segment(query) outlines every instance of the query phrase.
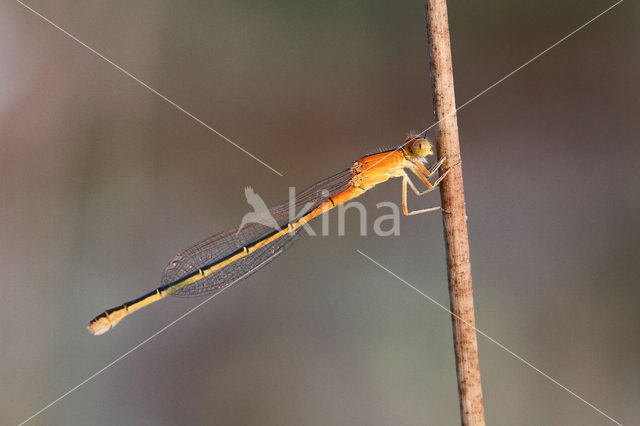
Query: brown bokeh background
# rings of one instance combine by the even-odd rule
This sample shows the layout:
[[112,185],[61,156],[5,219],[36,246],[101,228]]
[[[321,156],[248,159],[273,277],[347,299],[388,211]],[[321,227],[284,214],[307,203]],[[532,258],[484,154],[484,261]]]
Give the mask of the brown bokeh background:
[[[0,410],[4,423],[16,425],[202,301],[171,298],[138,313],[105,336],[93,337],[84,329],[93,315],[157,287],[163,268],[175,253],[196,240],[238,224],[247,207],[242,190],[249,184],[271,205],[286,199],[289,185],[301,188],[342,169],[365,153],[399,144],[409,130],[420,130],[433,123],[422,1],[354,1],[84,2],[31,0],[29,5],[283,173],[281,178],[212,133],[14,1],[0,4],[0,347]],[[478,327],[622,423],[631,424],[640,417],[639,214],[640,8],[628,0],[459,112]],[[273,264],[195,311],[32,420],[29,424],[413,425],[458,423],[459,414],[449,315],[358,254],[360,249],[447,306],[448,298],[440,214],[402,218],[400,237],[359,236],[356,214],[349,215],[346,237],[336,236],[336,214],[331,215],[332,237],[304,238]],[[466,101],[610,5],[611,1],[451,2],[449,8],[458,105]],[[602,416],[481,336],[479,342],[487,421],[494,425],[611,424]],[[373,224],[378,201],[400,201],[400,182],[390,182],[363,197]],[[414,208],[437,205],[437,195],[409,201]]]

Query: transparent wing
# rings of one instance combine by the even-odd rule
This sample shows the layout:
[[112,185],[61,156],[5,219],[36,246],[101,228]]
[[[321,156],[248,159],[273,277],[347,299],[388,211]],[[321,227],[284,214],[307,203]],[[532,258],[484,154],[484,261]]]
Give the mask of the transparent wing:
[[[199,269],[203,269],[216,263],[245,246],[255,243],[276,232],[276,228],[286,227],[288,223],[295,221],[316,207],[327,198],[348,188],[353,173],[348,169],[315,184],[298,194],[293,202],[285,202],[260,215],[258,220],[215,235],[195,244],[176,255],[166,268],[162,278],[162,284],[167,285],[179,281]],[[289,233],[225,267],[173,293],[176,297],[188,297],[205,295],[215,293],[255,272],[274,259],[291,245],[300,235],[301,227],[293,235]],[[294,210],[294,216],[290,219],[290,208]]]

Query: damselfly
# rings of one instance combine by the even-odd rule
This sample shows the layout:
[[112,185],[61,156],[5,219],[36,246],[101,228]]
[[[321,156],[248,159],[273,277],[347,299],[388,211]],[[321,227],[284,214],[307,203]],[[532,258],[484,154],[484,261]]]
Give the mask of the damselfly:
[[[177,255],[164,270],[161,287],[143,296],[106,311],[96,317],[89,323],[88,330],[97,335],[103,334],[115,326],[126,316],[169,295],[187,297],[214,294],[255,272],[283,252],[298,237],[303,226],[316,217],[338,206],[356,198],[377,185],[395,177],[402,177],[402,206],[404,215],[412,215],[440,209],[440,207],[409,211],[407,204],[407,185],[417,195],[422,195],[434,189],[447,174],[448,170],[432,184],[428,179],[442,164],[443,158],[429,171],[425,166],[426,158],[432,154],[432,147],[428,140],[411,136],[400,148],[362,157],[345,170],[315,184],[303,191],[293,200],[272,208],[268,212],[277,225],[275,229],[260,222],[252,222],[215,235],[188,248]],[[422,181],[427,189],[419,191],[409,177],[407,170]],[[292,218],[289,211],[303,210]]]

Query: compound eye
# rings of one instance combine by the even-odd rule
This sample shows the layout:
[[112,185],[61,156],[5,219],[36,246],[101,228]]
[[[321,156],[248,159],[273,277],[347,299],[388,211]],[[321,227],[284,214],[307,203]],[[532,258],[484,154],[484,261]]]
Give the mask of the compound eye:
[[411,149],[414,154],[419,157],[425,157],[431,154],[431,146],[428,140],[424,139],[418,139],[414,141]]

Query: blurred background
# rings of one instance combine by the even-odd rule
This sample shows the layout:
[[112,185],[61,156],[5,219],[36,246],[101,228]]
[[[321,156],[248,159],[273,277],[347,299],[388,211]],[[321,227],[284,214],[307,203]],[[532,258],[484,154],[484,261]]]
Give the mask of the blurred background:
[[[177,252],[196,241],[237,224],[248,210],[242,188],[250,184],[271,206],[287,199],[289,186],[304,187],[345,168],[361,155],[400,144],[409,131],[426,129],[433,121],[422,1],[214,1],[31,1],[27,4],[284,174],[276,175],[14,1],[0,4],[0,307],[0,411],[5,424],[20,423],[203,300],[171,298],[135,314],[105,336],[94,337],[85,329],[90,319],[104,310],[157,288],[164,267]],[[633,424],[640,416],[639,214],[640,9],[628,0],[459,112],[478,327],[623,424]],[[330,215],[331,236],[304,238],[262,271],[221,294],[30,421],[34,425],[126,424],[315,425],[451,425],[460,423],[450,316],[356,252],[361,250],[443,304],[449,305],[440,213],[402,218],[400,237],[360,236],[357,214],[349,212],[346,237],[336,236],[337,215]],[[449,8],[457,101],[460,105],[612,4],[608,1],[451,1]],[[480,360],[487,422],[494,425],[611,424],[607,419],[479,335]],[[368,208],[370,235],[380,201],[400,202],[400,181],[391,181],[361,198]],[[412,209],[439,205],[438,194],[410,199]]]

